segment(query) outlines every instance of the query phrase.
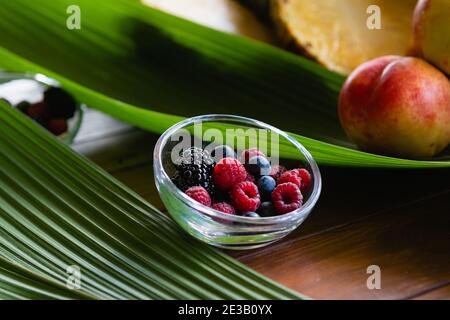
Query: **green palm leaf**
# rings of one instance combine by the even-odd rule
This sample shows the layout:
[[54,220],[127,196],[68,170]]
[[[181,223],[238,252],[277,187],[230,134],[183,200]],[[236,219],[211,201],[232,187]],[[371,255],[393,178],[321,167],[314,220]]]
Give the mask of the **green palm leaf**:
[[[250,270],[226,256],[205,245],[186,237],[173,222],[138,196],[97,167],[59,142],[44,130],[0,100],[0,220],[0,298],[73,298],[128,299],[148,298],[161,299],[288,299],[300,297]],[[82,274],[81,290],[73,292],[63,287],[67,279],[66,267],[72,265],[80,266]]]
[[313,153],[319,163],[325,165],[360,167],[414,168],[450,167],[450,162],[443,159],[432,161],[413,161],[379,156],[357,151],[346,139],[338,123],[336,112],[336,101],[343,78],[305,59],[272,47],[246,39],[212,30],[143,6],[132,0],[76,1],[81,9],[82,29],[70,31],[66,27],[66,9],[73,1],[18,0],[4,2],[0,8],[0,45],[0,67],[11,70],[42,72],[59,80],[78,98],[91,106],[144,129],[160,133],[183,116],[211,113],[233,113],[258,118],[291,132]]

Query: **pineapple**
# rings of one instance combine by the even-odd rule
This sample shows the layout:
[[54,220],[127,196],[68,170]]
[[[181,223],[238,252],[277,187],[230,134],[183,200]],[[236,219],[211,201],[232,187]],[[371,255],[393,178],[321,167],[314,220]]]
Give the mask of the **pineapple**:
[[[412,19],[416,0],[271,0],[271,14],[284,43],[290,45],[307,56],[317,61],[329,69],[342,74],[347,75],[359,65],[364,62],[383,55],[407,55],[413,43],[412,28]],[[380,7],[381,29],[369,29],[366,22],[373,12],[367,10],[372,4]]]

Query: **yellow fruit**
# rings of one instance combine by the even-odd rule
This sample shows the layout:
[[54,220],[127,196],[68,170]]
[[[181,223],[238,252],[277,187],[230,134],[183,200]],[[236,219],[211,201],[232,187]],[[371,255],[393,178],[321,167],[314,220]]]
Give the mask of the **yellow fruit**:
[[419,55],[435,65],[450,76],[450,0],[420,0],[417,5],[414,17],[414,33],[415,47]]
[[[415,6],[417,0],[272,0],[272,15],[281,34],[285,41],[292,44],[302,52],[330,69],[345,75],[349,73],[362,63],[382,55],[406,55],[412,46],[412,18]],[[368,29],[367,20],[372,17],[374,12],[367,9],[373,5],[379,6],[380,12],[381,29]]]
[[143,4],[156,8],[161,10],[215,29],[245,36],[264,42],[271,43],[275,43],[273,32],[259,21],[252,12],[234,0],[142,0]]

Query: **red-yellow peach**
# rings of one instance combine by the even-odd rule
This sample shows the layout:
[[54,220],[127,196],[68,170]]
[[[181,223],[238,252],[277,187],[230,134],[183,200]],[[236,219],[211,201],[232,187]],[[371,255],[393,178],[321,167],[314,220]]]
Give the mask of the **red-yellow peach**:
[[450,75],[450,0],[420,0],[417,4],[414,14],[413,20],[414,28],[414,33],[415,53],[430,62],[449,75]]
[[339,115],[341,123],[350,140],[357,144],[362,150],[389,155],[408,158],[429,158],[443,150],[450,143],[450,82],[444,74],[428,63],[419,58],[392,56],[384,56],[365,63],[358,67],[347,79],[341,91],[339,99]]

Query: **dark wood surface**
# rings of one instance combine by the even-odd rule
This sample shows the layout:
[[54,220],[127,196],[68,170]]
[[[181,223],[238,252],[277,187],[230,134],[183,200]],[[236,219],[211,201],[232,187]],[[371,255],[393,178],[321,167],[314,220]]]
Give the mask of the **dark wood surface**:
[[[303,225],[282,241],[262,249],[228,253],[253,269],[293,289],[317,299],[450,299],[450,170],[416,171],[368,170],[321,168],[324,186],[321,198],[315,209]],[[156,136],[134,129],[93,111],[89,111],[73,149],[84,154],[159,208],[165,210],[154,187],[151,158]],[[367,286],[367,268],[372,265],[379,265],[381,273],[381,289],[369,290]]]

